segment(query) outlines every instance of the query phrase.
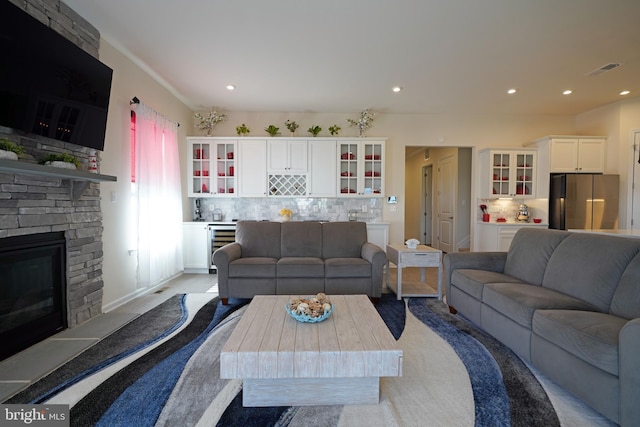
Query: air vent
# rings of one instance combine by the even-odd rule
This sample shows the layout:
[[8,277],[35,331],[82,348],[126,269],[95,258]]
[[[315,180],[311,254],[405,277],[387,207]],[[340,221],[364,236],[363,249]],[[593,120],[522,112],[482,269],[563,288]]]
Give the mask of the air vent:
[[594,76],[614,69],[619,67],[623,64],[621,63],[609,63],[590,72],[584,75],[589,76]]

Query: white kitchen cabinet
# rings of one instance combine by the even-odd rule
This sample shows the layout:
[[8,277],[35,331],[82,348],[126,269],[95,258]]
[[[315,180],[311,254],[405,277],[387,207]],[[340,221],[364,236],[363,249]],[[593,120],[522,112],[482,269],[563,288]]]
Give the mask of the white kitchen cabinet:
[[386,251],[387,244],[389,243],[388,237],[389,229],[389,223],[367,223],[367,231],[368,241],[378,246],[382,249]]
[[268,173],[306,173],[308,161],[307,156],[307,148],[308,144],[307,140],[289,139],[270,139],[267,141],[268,161]]
[[517,223],[480,223],[476,224],[476,239],[474,243],[474,251],[478,252],[483,251],[499,251],[504,252],[508,250],[517,231],[524,227],[538,227],[547,228],[547,224]]
[[244,197],[265,197],[267,194],[267,164],[266,160],[267,154],[267,141],[263,139],[246,139],[242,138],[238,140],[238,175],[239,196]]
[[236,141],[232,139],[221,139],[209,137],[188,137],[187,173],[188,197],[209,197],[222,196],[226,197],[235,196],[236,180],[235,172],[236,164]]
[[385,140],[355,138],[351,139],[338,140],[337,148],[338,174],[338,197],[383,197],[384,191],[385,145]]
[[604,173],[605,149],[606,137],[594,136],[595,137],[581,136],[555,136],[551,137],[546,137],[539,141],[538,145],[541,149],[549,151],[549,173]]
[[531,149],[515,150],[506,150],[488,149],[479,151],[479,158],[481,169],[480,189],[482,197],[487,199],[504,197],[531,198],[536,198],[536,151]]
[[209,251],[208,223],[204,222],[185,222],[183,225],[183,255],[184,269],[193,271],[196,270],[208,273],[210,262],[208,255]]
[[309,140],[308,146],[309,164],[309,171],[308,194],[311,197],[336,197],[336,188],[337,184],[336,169],[337,162],[336,149],[337,144],[335,140]]

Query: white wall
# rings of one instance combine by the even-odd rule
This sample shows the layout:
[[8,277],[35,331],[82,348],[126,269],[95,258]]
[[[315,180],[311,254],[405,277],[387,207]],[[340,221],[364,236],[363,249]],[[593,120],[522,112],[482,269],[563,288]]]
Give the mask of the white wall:
[[136,288],[136,254],[128,252],[131,248],[130,241],[132,235],[129,226],[131,208],[130,197],[130,112],[129,101],[135,96],[165,116],[180,123],[179,132],[182,160],[186,151],[184,144],[185,137],[191,130],[193,112],[137,66],[105,41],[101,40],[100,60],[113,69],[113,77],[105,141],[105,149],[101,156],[100,171],[104,174],[117,176],[117,182],[101,183],[101,207],[103,214],[103,249],[104,253],[103,272],[104,285],[103,310],[108,310],[112,307],[144,291]]

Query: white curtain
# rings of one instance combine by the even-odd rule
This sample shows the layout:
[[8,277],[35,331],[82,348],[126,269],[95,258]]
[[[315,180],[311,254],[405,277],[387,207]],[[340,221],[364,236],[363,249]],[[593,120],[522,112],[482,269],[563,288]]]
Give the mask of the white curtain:
[[183,270],[182,243],[182,208],[181,183],[177,135],[177,123],[170,121],[141,102],[136,108],[135,139],[135,191],[137,195],[137,287],[143,288],[160,284]]

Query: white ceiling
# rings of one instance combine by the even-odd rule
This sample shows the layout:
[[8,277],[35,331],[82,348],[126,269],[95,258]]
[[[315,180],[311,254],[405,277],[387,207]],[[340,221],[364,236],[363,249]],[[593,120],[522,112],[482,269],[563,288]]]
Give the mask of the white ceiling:
[[[578,114],[623,98],[618,93],[624,89],[632,91],[628,97],[640,96],[640,0],[239,0],[227,1],[205,0],[63,0],[67,4],[99,30],[104,39],[133,59],[195,111],[215,106],[227,111],[335,112],[357,112],[369,107],[380,113],[529,114]],[[624,63],[620,68],[595,76],[584,75],[609,63]],[[404,87],[400,94],[390,91],[395,84]],[[565,88],[575,91],[570,97],[560,94]],[[512,87],[520,89],[514,96],[505,94]],[[231,93],[224,86],[232,83],[238,88]]]

